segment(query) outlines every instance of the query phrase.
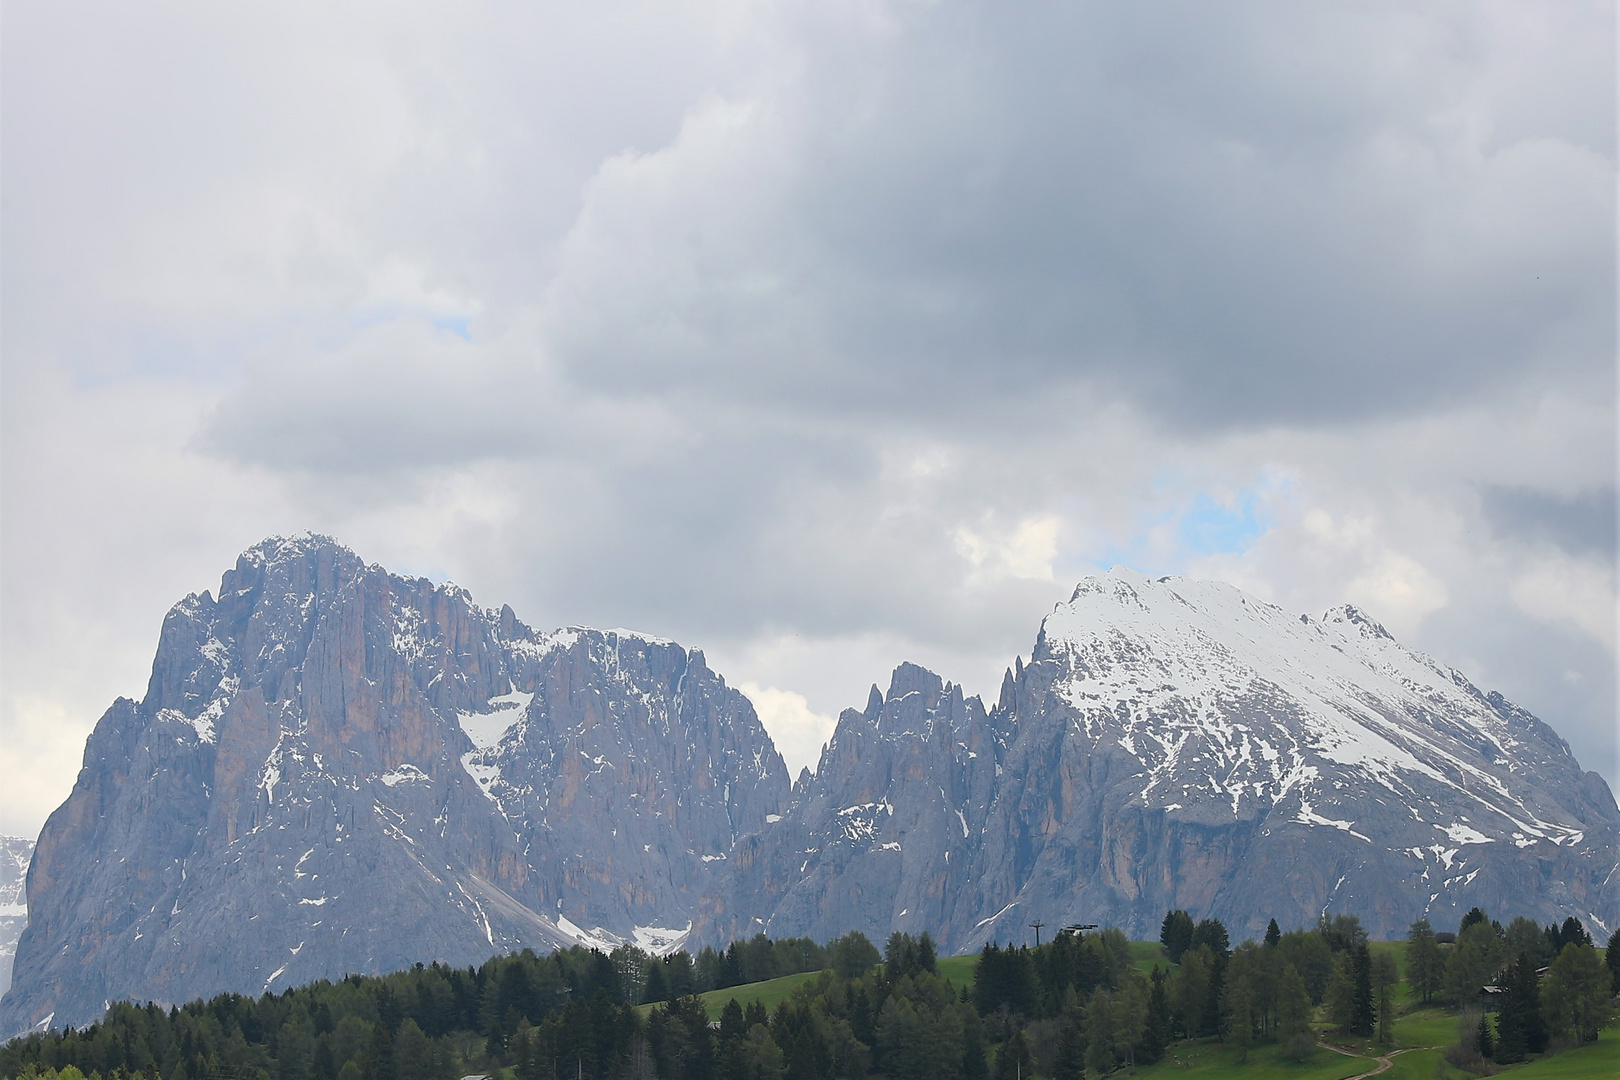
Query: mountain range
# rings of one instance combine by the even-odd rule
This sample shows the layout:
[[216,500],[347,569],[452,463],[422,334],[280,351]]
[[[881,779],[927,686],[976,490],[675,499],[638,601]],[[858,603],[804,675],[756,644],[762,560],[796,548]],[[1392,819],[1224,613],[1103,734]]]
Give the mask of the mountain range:
[[4,994],[10,983],[17,941],[26,923],[27,913],[24,890],[26,872],[34,850],[34,841],[24,838],[0,836],[0,995]]
[[992,707],[924,668],[903,663],[861,709],[845,710],[815,769],[793,780],[747,699],[707,666],[702,652],[631,630],[532,630],[508,608],[482,609],[458,586],[392,575],[324,536],[268,539],[242,555],[217,592],[187,596],[166,615],[145,696],[115,701],[93,730],[72,795],[48,820],[32,858],[13,985],[0,1004],[0,1033],[90,1020],[121,996],[172,1002],[224,990],[257,993],[324,976],[382,971],[434,959],[463,965],[512,948],[633,943],[655,953],[765,932],[774,937],[929,930],[948,953],[1024,938],[1027,924],[1109,923],[1150,938],[1168,907],[1222,918],[1238,937],[1336,912],[1357,913],[1375,936],[1394,936],[1423,914],[1446,926],[1471,906],[1548,921],[1573,914],[1604,934],[1620,925],[1620,811],[1602,778],[1581,770],[1562,739],[1528,712],[1398,643],[1365,613],[1343,606],[1318,618],[1291,614],[1226,585],[1116,571],[1086,580],[1042,622],[1028,661],[1014,662]]

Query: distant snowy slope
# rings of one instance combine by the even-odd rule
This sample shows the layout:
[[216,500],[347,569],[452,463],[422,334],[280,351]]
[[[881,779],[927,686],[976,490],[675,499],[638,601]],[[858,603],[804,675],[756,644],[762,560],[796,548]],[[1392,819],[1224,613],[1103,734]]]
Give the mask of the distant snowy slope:
[[0,836],[0,994],[4,994],[10,985],[17,941],[27,920],[25,882],[28,865],[36,843],[30,839]]
[[[1083,582],[1072,599],[1046,619],[1036,653],[1058,667],[1051,685],[1089,735],[1107,734],[1145,765],[1139,799],[1146,805],[1178,810],[1195,794],[1241,815],[1248,806],[1298,805],[1294,820],[1352,831],[1355,816],[1384,800],[1397,802],[1431,830],[1421,856],[1449,865],[1461,845],[1499,841],[1525,847],[1543,839],[1559,845],[1579,840],[1586,829],[1584,803],[1544,781],[1574,765],[1565,744],[1545,725],[1496,696],[1486,696],[1459,673],[1403,648],[1378,624],[1351,606],[1331,610],[1320,620],[1289,614],[1225,584],[1169,579],[1155,581],[1120,572]],[[1335,805],[1350,817],[1323,818],[1321,810]]]

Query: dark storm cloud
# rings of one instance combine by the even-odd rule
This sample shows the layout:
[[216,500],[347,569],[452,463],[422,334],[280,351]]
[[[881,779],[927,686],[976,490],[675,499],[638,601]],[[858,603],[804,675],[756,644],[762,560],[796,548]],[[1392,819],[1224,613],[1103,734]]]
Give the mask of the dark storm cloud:
[[[646,169],[648,183],[601,184],[577,240],[600,265],[557,287],[568,303],[553,327],[564,358],[590,386],[694,387],[810,411],[884,407],[915,413],[982,408],[985,397],[1074,382],[1129,396],[1143,409],[1195,427],[1351,420],[1452,404],[1508,382],[1604,369],[1614,350],[1610,90],[1598,88],[1575,124],[1561,117],[1486,134],[1471,116],[1497,104],[1490,52],[1504,43],[1461,17],[1418,23],[1386,8],[1136,6],[997,11],[949,4],[910,11],[894,34],[813,44],[804,77],[716,148],[692,130]],[[621,212],[618,200],[654,186],[655,199]],[[1565,73],[1572,85],[1595,73],[1575,65]]]
[[1550,542],[1575,555],[1595,555],[1613,563],[1617,547],[1617,505],[1615,488],[1608,487],[1568,497],[1527,489],[1502,486],[1487,486],[1482,493],[1485,518],[1499,534],[1513,539]]

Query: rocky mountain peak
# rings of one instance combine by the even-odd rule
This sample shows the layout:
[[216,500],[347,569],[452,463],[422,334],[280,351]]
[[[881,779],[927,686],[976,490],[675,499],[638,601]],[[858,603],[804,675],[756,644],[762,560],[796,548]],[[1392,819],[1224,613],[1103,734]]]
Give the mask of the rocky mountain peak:
[[1013,938],[1025,923],[1107,922],[1150,937],[1168,907],[1221,918],[1240,935],[1341,911],[1357,913],[1375,936],[1398,934],[1420,914],[1448,923],[1472,905],[1557,921],[1572,913],[1604,934],[1620,925],[1620,811],[1602,778],[1583,772],[1553,730],[1523,709],[1399,643],[1371,617],[1348,605],[1311,619],[1224,585],[1120,570],[1084,580],[1042,622],[1031,653],[1008,668],[993,711],[940,675],[908,662],[841,716],[815,770],[790,777],[748,700],[707,665],[703,652],[635,630],[528,627],[510,607],[482,609],[458,586],[390,574],[323,536],[270,539],[241,555],[217,592],[187,596],[165,616],[145,698],[115,701],[94,729],[74,792],[47,822],[32,862],[14,986],[0,1004],[0,1031],[90,1019],[124,994],[172,1002],[225,989],[253,993],[347,971],[382,971],[436,958],[460,965],[515,947],[636,942],[658,951],[754,935],[831,937],[855,928],[878,940],[894,929],[932,932],[948,952]]
[[224,989],[252,992],[346,971],[384,971],[429,958],[469,964],[503,948],[627,940],[677,941],[735,841],[781,809],[790,789],[786,769],[746,699],[706,666],[701,653],[651,635],[575,628],[542,634],[522,624],[510,609],[481,610],[459,586],[393,575],[325,536],[268,539],[243,553],[218,590],[186,597],[165,616],[146,697],[115,702],[92,733],[75,791],[45,825],[33,862],[28,925],[18,944],[18,983],[0,1004],[0,1027],[15,1031],[42,1021],[81,1023],[125,993],[171,1001]]

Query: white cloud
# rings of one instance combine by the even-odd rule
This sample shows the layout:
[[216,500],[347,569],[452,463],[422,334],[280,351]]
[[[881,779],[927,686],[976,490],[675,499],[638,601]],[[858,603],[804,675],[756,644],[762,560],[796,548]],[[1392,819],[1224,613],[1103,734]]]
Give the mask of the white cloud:
[[1613,565],[1590,560],[1549,555],[1515,578],[1509,591],[1513,602],[1536,619],[1546,621],[1566,621],[1602,643],[1612,651],[1616,646],[1615,574]]
[[813,712],[805,696],[799,693],[745,682],[737,687],[751,701],[762,724],[771,736],[788,767],[790,775],[796,777],[800,770],[807,767],[814,771],[825,743],[832,735],[836,722],[834,717]]
[[[0,777],[39,769],[37,786],[0,808],[0,828],[33,829],[71,784],[82,733],[115,694],[140,694],[163,610],[183,593],[213,586],[236,552],[271,531],[327,530],[386,565],[453,578],[537,624],[637,625],[703,648],[727,678],[763,689],[807,755],[815,728],[908,658],[986,694],[1076,576],[1115,563],[1229,578],[1299,612],[1356,601],[1404,637],[1536,710],[1615,779],[1613,530],[1590,523],[1615,490],[1613,12],[1601,7],[1336,8],[1227,5],[1167,23],[1141,7],[716,3],[485,6],[474,9],[217,8],[205,16],[37,6],[7,9],[3,339]],[[1189,507],[1247,518],[1188,535]],[[1541,506],[1574,507],[1555,528],[1537,522]]]

